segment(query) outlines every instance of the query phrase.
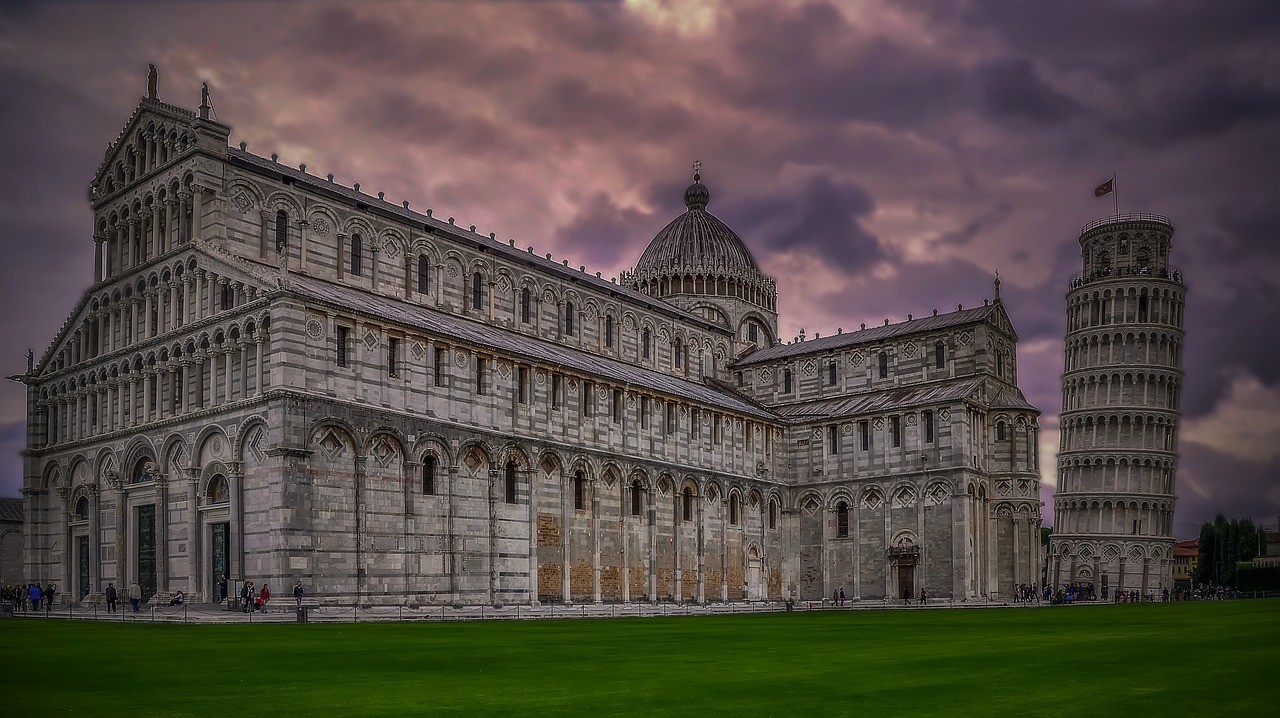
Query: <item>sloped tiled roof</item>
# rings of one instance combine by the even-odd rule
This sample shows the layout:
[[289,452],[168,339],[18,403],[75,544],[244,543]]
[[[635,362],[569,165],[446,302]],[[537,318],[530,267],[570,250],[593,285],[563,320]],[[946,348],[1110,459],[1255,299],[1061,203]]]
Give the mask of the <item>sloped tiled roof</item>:
[[784,359],[788,357],[836,349],[965,324],[981,322],[997,310],[998,304],[989,305],[875,327],[798,342],[773,346],[754,352],[736,363],[739,367]]
[[1036,412],[1040,411],[1026,400],[1020,389],[1016,387],[1006,387],[1001,389],[995,398],[991,401],[991,408],[996,409],[1015,409]]
[[888,389],[868,393],[776,407],[774,411],[786,418],[795,420],[816,419],[853,415],[945,402],[952,402],[966,398],[982,387],[983,380],[980,376],[965,379],[949,380],[930,384]]
[[19,498],[4,497],[0,497],[0,521],[9,522],[22,522],[24,513],[23,504],[23,499]]
[[776,421],[777,417],[752,403],[704,384],[671,376],[659,372],[538,338],[401,301],[309,277],[293,275],[288,285],[289,291],[335,306],[382,318],[444,337],[451,337],[479,346],[523,356],[550,366],[557,366],[695,402],[718,406],[762,419]]

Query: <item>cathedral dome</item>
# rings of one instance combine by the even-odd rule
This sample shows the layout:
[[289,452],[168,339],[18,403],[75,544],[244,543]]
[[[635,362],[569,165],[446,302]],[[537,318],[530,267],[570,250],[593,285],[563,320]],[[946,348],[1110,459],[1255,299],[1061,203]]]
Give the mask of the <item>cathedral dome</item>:
[[708,188],[700,182],[700,175],[695,173],[693,183],[685,190],[684,199],[687,210],[667,224],[646,247],[635,267],[635,272],[642,275],[695,273],[700,274],[710,273],[732,274],[738,271],[759,271],[755,259],[738,235],[722,221],[706,210],[710,194]]

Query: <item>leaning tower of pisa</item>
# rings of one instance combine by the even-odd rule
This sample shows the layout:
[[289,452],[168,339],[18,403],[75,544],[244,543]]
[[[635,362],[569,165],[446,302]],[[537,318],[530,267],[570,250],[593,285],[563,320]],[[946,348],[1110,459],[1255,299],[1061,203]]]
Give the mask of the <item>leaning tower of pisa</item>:
[[1073,582],[1093,583],[1098,592],[1139,591],[1144,595],[1170,587],[1174,512],[1185,287],[1181,272],[1170,264],[1172,225],[1166,217],[1150,214],[1129,214],[1097,220],[1084,226],[1079,237],[1084,270],[1070,281],[1068,296],[1055,522],[1049,549],[1048,580],[1054,587]]

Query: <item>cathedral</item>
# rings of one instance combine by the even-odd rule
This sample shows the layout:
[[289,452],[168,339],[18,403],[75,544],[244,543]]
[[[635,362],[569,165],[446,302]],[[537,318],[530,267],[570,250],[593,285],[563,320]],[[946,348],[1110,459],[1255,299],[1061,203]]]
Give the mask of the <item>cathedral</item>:
[[697,172],[683,197],[685,210],[659,231],[632,268],[614,280],[422,211],[228,144],[231,128],[211,118],[206,92],[196,112],[159,100],[154,69],[147,90],[89,183],[95,277],[46,350],[25,367],[29,423],[24,468],[26,579],[59,582],[63,601],[96,602],[107,583],[140,585],[151,602],[181,590],[193,601],[216,601],[222,576],[285,589],[300,578],[322,604],[405,606],[816,599],[843,592],[851,601],[928,597],[958,601],[1008,597],[1016,585],[1039,583],[1041,558],[1037,412],[1018,389],[1017,338],[995,285],[995,299],[967,308],[791,342],[779,341],[776,285],[735,232],[708,210],[712,194]]

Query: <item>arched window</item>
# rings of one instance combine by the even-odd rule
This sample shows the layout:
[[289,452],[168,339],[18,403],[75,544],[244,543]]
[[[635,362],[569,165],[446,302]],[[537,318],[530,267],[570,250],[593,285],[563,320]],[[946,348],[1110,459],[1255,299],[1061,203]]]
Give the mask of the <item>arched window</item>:
[[565,313],[565,334],[568,336],[573,336],[575,329],[574,325],[575,313],[574,302],[566,302]]
[[483,278],[480,272],[473,273],[472,284],[472,309],[478,310],[482,309]]
[[526,324],[530,322],[531,291],[527,286],[521,290],[520,305],[520,318],[521,322]]
[[691,487],[686,487],[682,493],[682,517],[683,521],[693,521],[693,513],[694,493]]
[[513,504],[517,503],[517,464],[513,461],[508,461],[505,467],[505,497],[506,503]]
[[74,513],[75,520],[85,520],[88,518],[89,508],[89,503],[87,497],[81,496],[76,503]]
[[849,509],[847,503],[842,501],[837,504],[836,510],[837,526],[837,538],[847,538],[849,534]]
[[360,234],[353,234],[351,238],[350,249],[350,273],[354,276],[360,276],[362,272],[363,242]]
[[142,457],[135,463],[131,477],[131,483],[138,483],[149,482],[154,479],[153,475],[154,471],[154,461],[149,457]]
[[223,475],[216,475],[210,479],[206,492],[206,497],[209,502],[215,504],[220,504],[229,502],[229,488],[227,480]]
[[417,292],[427,294],[429,290],[430,264],[428,256],[424,254],[419,257],[417,271]]
[[436,492],[435,484],[436,468],[436,457],[433,455],[426,455],[423,460],[422,465],[422,493],[426,495],[434,495]]
[[612,314],[607,314],[605,321],[605,346],[611,348],[613,347],[614,341],[614,322]]
[[582,471],[577,471],[574,476],[573,482],[574,498],[574,506],[575,510],[584,510],[586,507],[586,481]]
[[673,343],[674,351],[674,367],[678,369],[683,368],[684,355],[683,350],[683,344],[681,338],[676,338]]
[[631,515],[638,517],[642,516],[643,504],[643,493],[644,489],[641,481],[637,479],[631,484]]
[[771,531],[777,528],[778,509],[778,504],[776,500],[771,499],[769,503],[768,518],[768,527]]
[[935,367],[938,369],[945,369],[945,347],[943,341],[937,341],[934,346],[935,354]]
[[[275,232],[276,250],[279,254],[287,251],[288,235],[288,214],[283,210],[278,210],[276,214]],[[190,227],[191,223],[187,221],[187,226]]]
[[730,502],[730,525],[738,525],[740,522],[740,512],[741,508],[739,495],[735,493],[731,495]]
[[651,332],[649,328],[645,327],[642,331],[642,355],[644,359],[649,359],[651,356]]
[[887,352],[881,351],[878,355],[878,374],[881,379],[887,378],[888,372],[888,357]]
[[1138,309],[1138,314],[1137,321],[1142,322],[1146,322],[1148,313],[1148,298],[1146,294],[1139,296]]
[[791,368],[785,368],[783,372],[783,393],[791,393],[793,389],[793,376]]
[[1005,422],[999,421],[997,424],[997,440],[1002,441],[1006,439],[1006,427]]

